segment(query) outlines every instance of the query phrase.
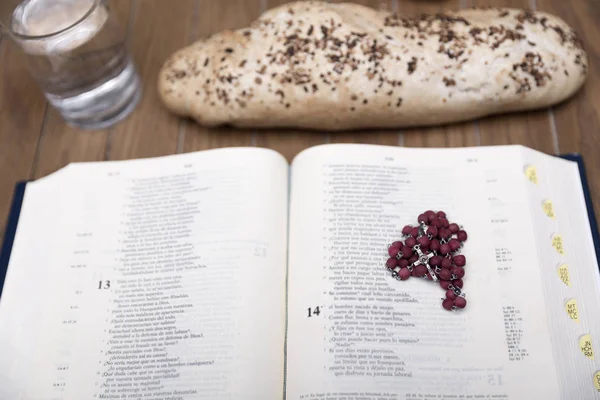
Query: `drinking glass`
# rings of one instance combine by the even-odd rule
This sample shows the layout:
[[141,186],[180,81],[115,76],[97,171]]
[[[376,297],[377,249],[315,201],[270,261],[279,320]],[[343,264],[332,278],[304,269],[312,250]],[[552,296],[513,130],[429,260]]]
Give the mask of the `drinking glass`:
[[15,41],[26,55],[28,67],[51,105],[56,108],[68,124],[85,129],[102,129],[121,121],[131,113],[139,101],[143,89],[132,58],[128,51],[122,29],[106,0],[0,0],[3,4],[0,13],[3,31]]

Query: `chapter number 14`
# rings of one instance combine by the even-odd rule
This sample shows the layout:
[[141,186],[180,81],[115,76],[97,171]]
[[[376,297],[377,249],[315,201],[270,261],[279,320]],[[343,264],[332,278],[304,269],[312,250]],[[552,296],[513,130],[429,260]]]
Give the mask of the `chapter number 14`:
[[309,307],[308,310],[308,317],[310,317],[315,316],[313,315],[319,316],[321,312],[320,311],[320,307],[318,306],[314,308],[315,309]]

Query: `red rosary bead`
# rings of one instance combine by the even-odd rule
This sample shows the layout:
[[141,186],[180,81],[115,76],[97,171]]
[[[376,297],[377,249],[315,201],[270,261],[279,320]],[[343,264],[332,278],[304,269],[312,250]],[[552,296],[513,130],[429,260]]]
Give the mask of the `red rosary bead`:
[[410,233],[411,236],[416,238],[419,234],[419,228],[417,227],[412,227]]
[[440,249],[441,245],[438,239],[432,239],[430,242],[430,249],[433,251],[438,252]]
[[410,257],[408,261],[410,265],[412,265],[418,260],[418,256],[416,255],[412,255],[412,257]]
[[452,276],[452,274],[450,270],[446,269],[442,269],[439,274],[439,278],[447,281],[451,280]]
[[458,224],[454,223],[450,223],[452,224],[449,224],[448,228],[452,234],[456,234],[460,229]]
[[461,288],[463,287],[463,283],[462,279],[457,279],[452,281],[452,284],[454,287]]
[[404,268],[408,267],[409,263],[407,259],[403,258],[399,260],[398,261],[398,266],[402,267],[400,268]]
[[453,257],[453,261],[456,266],[460,267],[464,267],[466,264],[466,257],[463,255],[457,255]]
[[390,257],[396,257],[398,254],[400,250],[400,248],[396,246],[392,246],[388,249],[388,253]]
[[424,214],[420,214],[417,219],[419,223],[427,223],[429,218]]
[[441,218],[442,222],[443,229],[444,227],[445,229],[449,228],[449,221],[445,218]]
[[414,247],[417,243],[417,239],[414,237],[408,237],[405,242],[406,246],[410,247],[410,248]]
[[443,228],[440,228],[438,236],[441,238],[439,239],[443,239],[447,240],[450,239],[451,235],[452,235],[450,231],[448,229],[441,227]]
[[436,237],[438,233],[437,227],[433,226],[429,226],[426,231],[426,234],[432,236],[432,237]]
[[446,213],[443,211],[438,211],[437,214],[438,217],[441,218],[446,218]]
[[399,276],[401,280],[406,280],[410,277],[411,273],[408,268],[403,268],[399,271],[398,276]]
[[398,260],[395,258],[389,258],[386,263],[386,266],[391,269],[395,268],[398,264]]
[[443,258],[441,263],[441,267],[445,269],[451,269],[452,267],[452,261],[448,258]]
[[459,308],[465,308],[467,303],[466,299],[464,297],[458,296],[454,301],[454,305]]
[[413,268],[414,273],[415,271],[416,276],[420,276],[418,277],[424,276],[427,272],[427,268],[423,265],[419,265]]
[[[403,258],[408,259],[410,259],[411,256],[413,256],[413,252],[411,248],[407,246],[403,246],[401,252],[402,250]],[[409,262],[410,264],[410,261]]]
[[402,234],[406,236],[410,234],[412,227],[413,226],[407,225],[405,226],[404,226],[402,230]]
[[396,247],[402,248],[401,247],[405,244],[401,241],[397,241],[393,242],[391,246]]
[[451,250],[450,246],[447,244],[442,244],[440,247],[440,253],[443,255],[447,255]]
[[461,243],[459,240],[455,239],[451,239],[448,244],[450,245],[451,251],[453,251],[453,252],[457,250],[461,247]]
[[466,231],[462,230],[459,230],[457,234],[457,239],[462,242],[465,242],[467,240],[468,236]]
[[442,257],[438,256],[433,256],[430,260],[430,266],[435,267],[440,266],[442,262]]
[[465,274],[465,270],[463,268],[459,267],[456,267],[452,269],[452,275],[456,276],[459,279],[463,278]]
[[449,287],[451,284],[451,282],[449,281],[440,280],[440,286],[445,290],[449,289]]
[[446,298],[454,301],[457,297],[456,293],[452,290],[447,290],[446,293]]
[[427,249],[430,245],[430,240],[425,236],[421,236],[423,237],[419,237],[417,241],[419,245],[423,248]]
[[450,299],[444,299],[442,303],[443,308],[447,310],[452,310],[454,306],[454,301]]

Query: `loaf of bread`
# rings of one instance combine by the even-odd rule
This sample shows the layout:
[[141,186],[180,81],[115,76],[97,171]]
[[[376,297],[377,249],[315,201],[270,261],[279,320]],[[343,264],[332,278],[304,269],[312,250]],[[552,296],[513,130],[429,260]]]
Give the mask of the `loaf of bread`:
[[177,51],[165,62],[158,79],[158,90],[165,107],[180,116],[189,117],[206,126],[230,125],[240,127],[283,127],[328,130],[342,130],[436,125],[468,120],[494,114],[522,111],[555,105],[573,95],[586,80],[588,59],[578,36],[563,20],[546,13],[516,9],[482,8],[414,17],[407,17],[350,3],[296,2],[267,11],[246,29],[221,32]]

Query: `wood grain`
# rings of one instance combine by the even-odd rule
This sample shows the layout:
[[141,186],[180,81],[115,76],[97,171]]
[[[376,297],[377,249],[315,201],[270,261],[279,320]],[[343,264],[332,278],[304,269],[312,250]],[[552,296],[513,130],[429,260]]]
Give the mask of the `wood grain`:
[[600,46],[598,39],[600,35],[600,28],[597,23],[600,18],[600,9],[597,1],[585,0],[577,0],[566,2],[555,0],[537,0],[538,9],[558,15],[573,27],[582,38],[589,58],[588,78],[583,88],[572,98],[567,100],[553,109],[558,138],[559,146],[562,152],[573,152],[588,148],[597,151],[600,140],[598,133],[600,129]]
[[[260,0],[228,0],[225,5],[222,1],[214,0],[201,0],[197,34],[196,39],[206,38],[225,29],[237,29],[248,25],[260,15]],[[217,128],[208,128],[198,125],[187,118],[183,123],[180,147],[180,151],[187,152],[221,147],[252,146],[255,142],[254,130],[246,129],[237,129],[225,127]]]
[[46,101],[36,82],[29,73],[26,67],[25,57],[17,45],[7,38],[0,41],[0,171],[0,235],[0,239],[4,234],[4,229],[15,185],[17,181],[30,179],[46,107]]
[[404,131],[404,146],[409,147],[467,147],[476,146],[480,144],[475,130],[475,126],[473,122],[465,122],[467,123],[447,125],[437,127],[413,129],[408,129]]
[[[494,116],[482,119],[479,123],[479,129],[482,145],[520,144],[548,153],[553,154],[556,150],[554,144],[553,134],[548,115],[548,110],[544,109],[543,110]],[[502,6],[520,8],[531,8],[530,0],[473,0],[473,5],[482,7],[489,6]]]
[[[451,124],[437,127],[405,129],[403,132],[403,144],[408,147],[457,147],[476,146],[478,142],[475,132],[475,126],[472,121],[463,123]],[[461,9],[462,5],[459,0],[444,1],[400,0],[398,7],[400,13],[409,16],[414,16],[423,13],[428,13],[430,14],[445,11],[455,11]]]
[[596,211],[600,211],[600,159],[598,155],[600,151],[600,43],[598,39],[600,35],[600,28],[598,24],[600,17],[600,9],[596,0],[574,0],[566,2],[561,0],[536,0],[539,9],[558,15],[573,27],[583,40],[588,56],[588,78],[583,88],[572,98],[567,100],[553,109],[553,113],[560,153],[581,152],[587,169],[590,188]]
[[[33,174],[35,178],[45,176],[59,169],[72,162],[85,161],[99,161],[105,158],[109,129],[97,131],[87,131],[72,127],[66,124],[58,112],[54,108],[48,107],[40,140],[40,144]],[[128,30],[131,2],[112,0],[109,4],[112,13],[113,11],[120,26],[120,37],[125,38]]]
[[191,31],[196,23],[198,0],[178,0],[175,7],[171,1],[155,0],[133,1],[132,12],[134,17],[131,29],[131,44],[135,61],[144,85],[143,97],[138,106],[131,116],[113,129],[109,138],[109,148],[107,152],[110,159],[125,159],[158,156],[177,152],[180,123],[180,119],[168,112],[160,101],[156,87],[157,76],[167,58],[175,51],[188,44]]

